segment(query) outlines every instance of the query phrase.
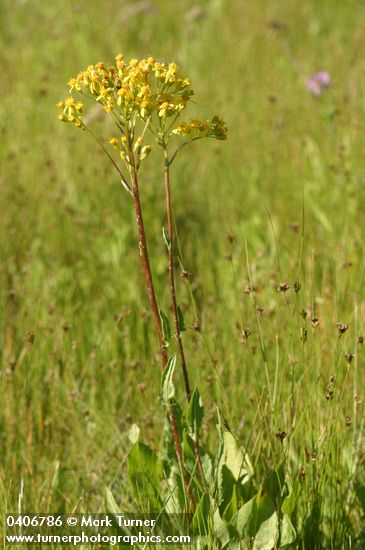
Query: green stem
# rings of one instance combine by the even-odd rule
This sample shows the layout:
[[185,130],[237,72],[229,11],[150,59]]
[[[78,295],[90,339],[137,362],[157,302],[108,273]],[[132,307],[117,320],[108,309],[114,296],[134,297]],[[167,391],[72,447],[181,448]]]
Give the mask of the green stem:
[[171,198],[170,176],[169,167],[169,160],[166,147],[164,147],[164,156],[165,160],[164,167],[164,182],[166,203],[167,225],[167,235],[169,240],[168,253],[168,265],[170,288],[170,296],[172,309],[173,313],[175,333],[181,365],[182,369],[187,400],[190,401],[191,393],[188,373],[187,368],[179,323],[179,319],[176,295],[174,268],[173,259],[174,261],[174,237],[173,222]]
[[[168,266],[170,285],[170,297],[174,320],[175,335],[177,342],[178,351],[182,368],[186,394],[188,402],[190,402],[191,396],[191,392],[189,379],[184,350],[181,335],[176,295],[174,268],[174,227],[172,209],[170,177],[170,163],[166,146],[164,146],[164,181],[166,204],[167,224],[169,244],[168,249]],[[208,488],[207,487],[202,466],[199,444],[198,428],[195,425],[193,437],[194,449],[199,476],[204,489]]]

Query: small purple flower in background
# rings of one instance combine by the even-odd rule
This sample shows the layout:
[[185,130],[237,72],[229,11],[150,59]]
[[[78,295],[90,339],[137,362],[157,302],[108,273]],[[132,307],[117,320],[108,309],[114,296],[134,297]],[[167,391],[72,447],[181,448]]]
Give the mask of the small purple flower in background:
[[306,84],[309,91],[316,97],[320,96],[323,91],[330,86],[331,82],[331,77],[329,73],[324,71],[321,71],[314,74],[308,79]]

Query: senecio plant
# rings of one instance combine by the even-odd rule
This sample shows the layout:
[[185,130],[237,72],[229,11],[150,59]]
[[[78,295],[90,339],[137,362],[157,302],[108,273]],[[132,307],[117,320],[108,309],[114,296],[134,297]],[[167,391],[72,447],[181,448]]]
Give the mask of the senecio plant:
[[[166,197],[167,231],[164,235],[168,251],[169,281],[174,324],[174,329],[184,380],[186,395],[190,402],[191,392],[184,351],[181,336],[182,314],[177,304],[175,287],[174,266],[174,229],[170,183],[170,166],[181,148],[196,140],[205,138],[226,139],[227,129],[222,119],[216,116],[210,121],[194,120],[179,122],[180,116],[193,96],[193,92],[189,78],[181,75],[179,67],[174,63],[161,63],[150,57],[141,60],[133,59],[126,63],[122,54],[118,54],[115,59],[115,65],[106,67],[102,62],[90,66],[68,82],[70,92],[76,92],[86,99],[90,99],[100,104],[115,122],[117,133],[109,138],[108,143],[119,153],[120,162],[115,161],[102,142],[98,140],[104,151],[112,162],[120,177],[124,188],[133,196],[135,213],[139,237],[139,251],[152,314],[154,319],[160,350],[163,371],[168,366],[166,317],[158,308],[151,270],[139,191],[139,173],[142,161],[151,153],[151,146],[145,143],[148,131],[152,135],[156,143],[163,151],[165,193]],[[70,123],[81,129],[88,131],[97,139],[83,120],[84,103],[71,96],[56,105],[61,111],[59,120]],[[181,446],[174,411],[169,406],[169,418],[180,468],[191,506],[196,506],[183,460]],[[175,136],[179,136],[182,140],[171,156],[168,147],[170,140]]]
[[[193,92],[189,78],[182,76],[176,63],[158,63],[152,56],[141,60],[133,59],[126,63],[123,56],[119,53],[115,59],[115,65],[107,67],[101,62],[90,66],[68,82],[71,92],[75,92],[100,104],[115,122],[117,134],[109,138],[108,143],[118,152],[121,162],[116,162],[102,142],[98,141],[118,172],[124,187],[133,197],[139,236],[139,247],[142,266],[159,342],[163,370],[167,364],[166,340],[163,333],[163,322],[157,304],[151,272],[144,228],[139,188],[139,173],[142,161],[151,153],[151,145],[144,143],[149,132],[163,152],[167,221],[167,231],[164,235],[168,250],[171,298],[175,330],[184,377],[186,393],[189,400],[191,394],[179,327],[179,311],[176,300],[173,262],[174,248],[174,234],[170,182],[170,167],[181,148],[196,140],[205,138],[226,139],[227,129],[222,119],[216,116],[210,121],[205,121],[194,119],[187,122],[179,122],[180,116],[193,96]],[[83,120],[84,103],[69,96],[66,100],[56,105],[61,111],[59,120],[70,123],[90,133],[97,139]],[[171,155],[168,147],[170,140],[177,135],[182,141]]]
[[[256,540],[266,544],[265,548],[294,540],[295,534],[289,518],[280,508],[280,504],[266,494],[262,487],[253,486],[252,467],[246,452],[241,449],[218,415],[219,449],[214,457],[198,442],[203,416],[203,409],[198,389],[191,390],[182,337],[185,327],[183,314],[177,302],[174,270],[175,240],[170,178],[170,168],[180,150],[195,141],[206,138],[226,140],[227,129],[223,120],[217,116],[208,121],[194,119],[181,121],[181,117],[193,95],[190,80],[181,74],[178,65],[158,62],[153,57],[125,62],[123,55],[117,54],[114,65],[108,67],[101,62],[90,66],[68,82],[70,90],[81,99],[71,96],[56,105],[60,110],[59,119],[91,134],[97,141],[117,171],[124,189],[132,196],[139,239],[139,251],[143,273],[158,340],[162,366],[161,387],[161,400],[166,408],[169,429],[165,433],[164,457],[160,458],[148,447],[139,441],[139,430],[134,426],[129,435],[133,445],[128,457],[128,474],[138,503],[144,499],[146,509],[150,511],[184,512],[193,534],[216,541],[218,548],[222,548],[234,540],[246,543]],[[151,269],[140,197],[139,176],[142,163],[151,152],[151,145],[145,142],[150,135],[161,153],[167,224],[162,234],[167,248],[168,278],[173,325],[171,331],[168,317],[159,309]],[[106,144],[92,132],[84,118],[84,99],[97,102],[114,121],[116,131]],[[182,371],[188,405],[185,414],[176,400],[173,378],[176,361],[176,355],[168,356],[169,344],[175,342],[178,358]],[[107,492],[107,508],[111,513],[117,508],[111,495]],[[280,498],[282,502],[286,496],[283,483]]]

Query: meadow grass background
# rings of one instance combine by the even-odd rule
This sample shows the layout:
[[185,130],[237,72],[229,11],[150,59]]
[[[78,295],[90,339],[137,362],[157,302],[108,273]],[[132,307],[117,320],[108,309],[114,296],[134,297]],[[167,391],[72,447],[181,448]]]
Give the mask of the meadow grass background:
[[[58,122],[55,103],[67,95],[66,80],[94,61],[112,62],[116,53],[123,52],[127,58],[151,54],[161,60],[175,60],[192,79],[196,102],[191,111],[207,117],[219,112],[229,124],[229,141],[202,143],[181,152],[172,172],[177,227],[190,286],[179,280],[177,289],[189,330],[184,336],[191,378],[200,388],[206,410],[204,437],[215,445],[215,408],[218,403],[231,429],[250,454],[258,480],[285,454],[291,477],[303,476],[303,517],[312,515],[315,500],[330,491],[328,517],[319,517],[332,537],[340,529],[350,529],[355,540],[362,528],[363,513],[352,489],[364,487],[363,403],[365,348],[357,339],[365,334],[364,223],[365,195],[364,102],[365,72],[365,7],[360,1],[229,0],[128,2],[120,0],[43,1],[3,0],[0,4],[2,95],[0,106],[0,241],[1,245],[0,498],[2,509],[17,512],[20,498],[24,512],[104,511],[103,490],[109,486],[121,508],[131,507],[126,475],[127,432],[133,422],[141,427],[143,440],[158,449],[164,417],[158,398],[160,369],[154,332],[140,270],[132,205],[105,157],[86,134]],[[161,231],[165,218],[159,154],[152,155],[142,170],[141,192],[157,290],[162,307],[167,310],[166,257]],[[332,75],[333,86],[317,100],[305,88],[305,79],[317,70],[326,70]],[[113,133],[107,119],[96,118],[93,128],[103,137]],[[332,401],[325,398],[331,375],[336,378]],[[339,339],[338,322],[349,323],[350,329]],[[288,433],[282,445],[275,435],[279,428]],[[285,294],[276,289],[284,280],[291,286]],[[346,361],[345,353],[353,354],[353,362]],[[302,288],[294,292],[295,280]]]

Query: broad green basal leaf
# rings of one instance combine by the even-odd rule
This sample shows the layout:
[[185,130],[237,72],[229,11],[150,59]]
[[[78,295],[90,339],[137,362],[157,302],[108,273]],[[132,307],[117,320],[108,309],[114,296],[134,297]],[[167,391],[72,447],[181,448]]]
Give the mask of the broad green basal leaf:
[[284,514],[281,521],[280,526],[281,530],[280,545],[280,549],[290,545],[294,543],[296,538],[296,532],[294,527],[288,515]]
[[136,499],[142,503],[149,511],[160,511],[162,504],[159,491],[160,485],[160,481],[163,476],[163,468],[155,453],[146,445],[138,440],[133,446],[128,456],[127,462],[128,464],[128,474]]
[[222,454],[220,460],[220,469],[223,465],[230,470],[236,481],[239,481],[243,484],[249,480],[253,474],[253,467],[248,456],[237,443],[234,437],[228,430],[223,430],[223,441]]

